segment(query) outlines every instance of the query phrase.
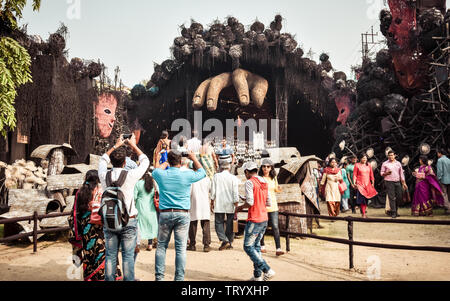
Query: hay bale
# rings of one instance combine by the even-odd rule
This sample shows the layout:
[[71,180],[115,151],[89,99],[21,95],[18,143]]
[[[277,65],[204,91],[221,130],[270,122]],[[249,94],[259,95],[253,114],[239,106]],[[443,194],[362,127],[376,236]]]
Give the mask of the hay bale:
[[136,84],[131,90],[131,98],[135,100],[145,96],[146,92],[146,88],[141,84]]
[[425,10],[421,12],[418,18],[418,23],[420,27],[420,30],[424,32],[428,32],[440,27],[444,22],[444,17],[441,11],[434,7]]
[[328,61],[329,61],[329,55],[325,53],[323,53],[319,56],[321,57],[319,58],[322,63]]
[[81,58],[76,57],[71,59],[69,67],[72,73],[75,74],[79,73],[82,71],[85,66],[84,67],[84,63]]
[[383,80],[386,76],[386,73],[383,68],[379,67],[375,67],[371,69],[369,75],[371,78]]
[[93,79],[93,78],[97,77],[101,74],[102,70],[102,66],[99,63],[95,62],[91,62],[88,66],[88,72],[89,78]]
[[392,64],[392,57],[388,49],[383,49],[379,51],[376,56],[376,61],[377,65],[383,68],[389,68]]
[[266,37],[265,34],[261,33],[256,36],[255,42],[258,48],[263,49],[269,48],[268,47],[268,42]]
[[206,49],[206,42],[201,38],[196,38],[195,40],[194,38],[193,44],[193,48],[196,50],[204,51],[202,50]]
[[338,72],[334,72],[333,75],[333,79],[336,81],[340,80],[347,81],[347,77],[345,73],[346,72],[339,71]]
[[392,23],[393,18],[391,13],[388,9],[384,9],[382,10],[381,10],[379,15],[380,23],[380,30],[384,36],[388,36],[389,32],[389,29]]
[[256,21],[251,25],[250,30],[256,32],[258,34],[259,34],[263,33],[265,28],[264,24],[258,21]]
[[175,45],[179,47],[181,47],[185,45],[188,41],[185,37],[181,36],[174,39],[174,45]]
[[185,45],[181,47],[181,51],[183,55],[184,56],[186,57],[192,54],[192,51],[190,46],[186,44],[187,45]]
[[331,63],[328,59],[327,61],[323,62],[320,64],[321,68],[327,72],[330,72],[333,68]]
[[222,36],[215,36],[211,38],[214,45],[221,49],[223,49],[227,44],[227,40]]
[[291,38],[288,38],[284,40],[282,44],[282,47],[284,51],[289,53],[295,50],[298,44],[295,40]]
[[296,49],[295,49],[294,53],[296,57],[300,58],[303,57],[304,53],[303,49],[302,48],[298,48]]
[[276,36],[275,31],[274,31],[270,29],[266,29],[264,32],[264,33],[266,37],[267,41],[272,42],[276,39]]
[[64,37],[57,33],[54,33],[50,35],[48,40],[49,48],[50,52],[55,55],[61,55],[64,50],[66,46],[66,42],[64,38]]
[[242,43],[243,47],[247,49],[253,44],[253,40],[250,39],[245,37],[244,39],[243,37]]
[[231,27],[227,26],[226,27],[224,33],[224,37],[226,41],[228,44],[232,44],[235,40],[235,35],[232,30]]
[[175,65],[176,65],[174,61],[169,59],[167,60],[165,60],[161,65],[162,70],[164,74],[171,74],[173,73],[175,69]]
[[270,27],[272,30],[277,31],[281,31],[282,27],[282,21],[283,19],[281,15],[276,15],[274,21],[271,22]]
[[181,33],[182,37],[187,38],[185,39],[190,39],[191,36],[189,30],[183,25],[180,26],[181,30]]
[[198,23],[194,21],[191,23],[190,30],[191,32],[197,34],[202,34],[204,29],[202,24]]
[[356,88],[359,101],[367,101],[374,98],[377,98],[381,99],[389,93],[389,88],[384,81],[377,79],[371,79],[368,75],[363,75],[358,82]]
[[245,34],[246,38],[247,38],[253,41],[256,39],[257,35],[257,33],[255,31],[251,30],[249,32],[248,30]]
[[231,27],[232,27],[236,26],[239,22],[238,19],[237,19],[234,17],[228,17],[227,21],[227,25]]
[[406,104],[406,98],[399,94],[389,94],[384,97],[384,111],[388,114],[392,115],[393,116],[399,116],[400,113],[404,108]]
[[242,55],[242,49],[241,45],[234,45],[230,47],[229,54],[232,58],[240,58]]
[[384,104],[382,100],[376,98],[368,101],[368,107],[370,112],[378,116],[383,114],[384,112]]
[[245,32],[245,27],[242,23],[238,23],[233,26],[231,26],[233,32],[236,36],[239,32],[239,34],[244,34]]
[[216,58],[220,57],[220,51],[219,47],[215,46],[212,46],[210,49],[209,54],[212,58]]

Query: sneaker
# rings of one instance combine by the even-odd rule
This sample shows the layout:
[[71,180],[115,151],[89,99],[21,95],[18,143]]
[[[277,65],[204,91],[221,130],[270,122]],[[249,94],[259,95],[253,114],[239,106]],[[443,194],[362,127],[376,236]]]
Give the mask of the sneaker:
[[248,281],[263,281],[263,276],[258,277],[254,277],[254,276]]
[[284,250],[283,252],[281,248],[280,248],[276,250],[276,256],[280,256],[285,254]]
[[267,251],[265,247],[266,246],[261,246],[261,253],[267,253]]
[[230,246],[229,242],[222,242],[221,246],[219,247],[219,251],[222,251],[228,248],[229,244]]
[[267,273],[264,273],[264,275],[263,280],[266,281],[270,280],[271,279],[275,276],[275,270],[274,272],[271,268]]
[[203,251],[206,252],[210,252],[210,247],[208,246],[204,246]]
[[194,246],[188,245],[187,248],[188,251],[196,251],[196,247]]

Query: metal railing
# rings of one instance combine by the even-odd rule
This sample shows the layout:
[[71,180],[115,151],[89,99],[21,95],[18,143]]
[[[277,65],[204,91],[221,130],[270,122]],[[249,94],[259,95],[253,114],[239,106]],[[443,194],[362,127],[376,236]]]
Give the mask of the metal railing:
[[[282,215],[286,217],[285,229],[280,231],[280,235],[284,235],[286,238],[286,251],[290,252],[290,237],[304,237],[333,242],[336,243],[349,245],[349,269],[354,268],[354,253],[353,246],[360,246],[380,248],[423,251],[444,252],[450,252],[450,247],[420,246],[375,243],[356,241],[353,240],[353,222],[372,223],[386,223],[409,224],[434,225],[450,225],[450,221],[439,220],[435,221],[429,220],[416,220],[394,219],[368,218],[362,218],[347,216],[349,217],[333,217],[321,215],[301,214],[285,212],[279,212],[279,215]],[[297,232],[288,232],[290,219],[291,215],[292,217],[309,218],[314,218],[338,221],[346,221],[348,224],[347,230],[348,234],[348,239],[321,236],[310,234],[305,234]]]
[[13,241],[22,238],[33,236],[33,252],[37,252],[37,234],[53,233],[65,231],[70,229],[70,227],[56,227],[45,229],[37,230],[38,223],[38,219],[40,222],[42,219],[58,217],[64,216],[68,216],[72,213],[68,212],[59,213],[55,213],[40,215],[35,211],[33,215],[29,216],[4,219],[0,220],[0,224],[4,224],[15,223],[22,221],[26,221],[30,222],[33,221],[33,231],[31,232],[22,233],[2,238],[0,238],[0,243],[3,243]]

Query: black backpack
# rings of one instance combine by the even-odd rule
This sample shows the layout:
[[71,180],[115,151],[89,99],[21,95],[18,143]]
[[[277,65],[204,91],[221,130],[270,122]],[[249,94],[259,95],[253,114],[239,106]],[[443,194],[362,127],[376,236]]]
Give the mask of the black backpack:
[[[106,188],[102,195],[101,203],[99,211],[99,215],[102,217],[103,224],[105,228],[111,231],[115,232],[119,232],[124,227],[128,224],[129,218],[129,213],[127,209],[125,204],[125,200],[123,192],[121,188],[125,181],[127,176],[127,171],[122,170],[120,175],[118,179],[114,182],[112,182],[112,171],[108,171],[106,175]],[[131,202],[130,209],[131,210],[133,202]]]

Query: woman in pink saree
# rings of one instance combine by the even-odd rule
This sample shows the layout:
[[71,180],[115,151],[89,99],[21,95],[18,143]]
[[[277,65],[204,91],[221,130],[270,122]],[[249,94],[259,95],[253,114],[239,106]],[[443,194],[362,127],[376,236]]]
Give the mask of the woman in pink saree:
[[422,156],[419,158],[420,166],[418,171],[413,173],[416,178],[416,184],[412,206],[412,216],[433,216],[433,204],[437,204],[443,207],[444,201],[443,194],[437,178],[434,173],[432,167],[427,164],[428,160],[426,156]]

